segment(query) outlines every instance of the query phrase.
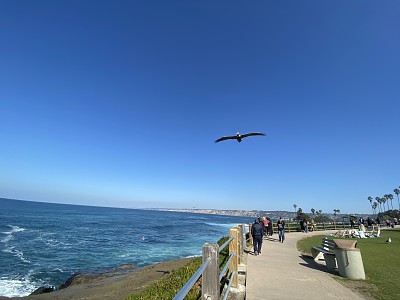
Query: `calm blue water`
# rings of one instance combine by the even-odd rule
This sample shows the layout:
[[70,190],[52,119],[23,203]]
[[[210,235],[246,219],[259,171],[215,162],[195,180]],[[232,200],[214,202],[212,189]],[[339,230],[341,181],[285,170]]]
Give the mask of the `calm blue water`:
[[229,235],[229,229],[238,224],[252,222],[253,218],[144,210],[109,208],[45,203],[0,199],[0,296],[7,296],[11,297],[28,295],[37,288],[44,285],[58,286],[75,272],[95,270],[101,268],[110,268],[125,264],[133,264],[141,266],[174,259],[201,255],[202,245],[207,242],[214,243],[224,236]]

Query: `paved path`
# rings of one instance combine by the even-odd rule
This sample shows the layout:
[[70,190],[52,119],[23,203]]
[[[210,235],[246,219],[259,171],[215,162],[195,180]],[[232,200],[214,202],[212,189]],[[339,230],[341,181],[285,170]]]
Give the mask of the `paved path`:
[[337,270],[330,273],[325,266],[314,262],[311,258],[302,258],[295,245],[299,239],[316,234],[323,234],[332,233],[335,231],[320,231],[316,232],[311,232],[307,234],[299,232],[291,233],[286,233],[286,239],[284,243],[280,243],[277,239],[278,237],[276,232],[272,238],[264,239],[261,255],[257,256],[252,255],[253,251],[247,255],[246,300],[279,299],[305,299],[309,300],[320,299],[338,299],[343,300],[350,299],[355,300],[364,298],[334,280],[332,274],[338,275]]

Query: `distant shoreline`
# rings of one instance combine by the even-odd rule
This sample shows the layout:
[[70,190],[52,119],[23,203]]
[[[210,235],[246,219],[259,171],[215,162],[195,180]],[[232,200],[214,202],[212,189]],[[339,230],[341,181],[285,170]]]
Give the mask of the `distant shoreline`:
[[[125,209],[129,210],[132,209],[137,210],[160,211],[183,212],[190,213],[207,214],[218,215],[233,216],[248,217],[271,216],[276,216],[277,220],[281,216],[285,218],[292,218],[296,215],[293,211],[275,210],[276,211],[256,210],[230,210],[214,209],[194,208],[190,209],[168,208],[146,208],[124,207],[120,207],[104,206],[84,204],[69,203],[49,202],[33,200],[6,198],[0,197],[0,200],[6,200],[19,201],[40,203],[44,204],[67,205],[90,207],[108,208],[115,209]],[[352,215],[359,217],[360,216],[366,217],[372,215],[368,213],[341,213],[336,215],[338,217]],[[323,212],[322,214],[327,216],[331,218],[334,214],[330,212]],[[307,214],[311,214],[311,212],[306,212]]]
[[262,211],[256,211],[234,210],[230,210],[208,209],[184,209],[164,208],[158,208],[153,210],[166,211],[176,212],[191,213],[205,214],[218,215],[234,216],[247,217],[255,217],[259,216]]
[[[279,219],[279,217],[283,217],[284,219],[288,219],[295,218],[296,214],[294,212],[286,211],[271,211],[255,210],[251,211],[241,210],[231,210],[209,209],[186,209],[164,208],[154,208],[150,210],[166,211],[188,213],[193,213],[204,214],[219,215],[232,216],[245,217],[249,217],[254,218],[262,216],[267,216],[274,220],[275,219]],[[366,217],[371,215],[369,214],[364,214],[354,213],[350,215],[358,217],[362,217],[360,216]],[[335,218],[340,218],[344,216],[349,216],[350,214],[341,213],[343,214],[337,214]],[[331,218],[335,217],[333,213],[322,213],[322,215],[325,215]],[[311,212],[307,214],[311,215]]]

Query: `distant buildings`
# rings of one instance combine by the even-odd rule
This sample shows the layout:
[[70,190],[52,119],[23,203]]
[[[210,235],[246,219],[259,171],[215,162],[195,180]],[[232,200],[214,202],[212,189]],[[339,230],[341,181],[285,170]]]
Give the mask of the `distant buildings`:
[[[268,217],[273,220],[278,220],[281,216],[284,220],[293,221],[296,216],[295,212],[283,211],[270,211],[254,210],[250,211],[242,210],[229,210],[207,209],[176,209],[170,208],[172,209],[166,208],[168,209],[157,209],[160,210],[167,211],[184,212],[206,214],[212,214],[233,216],[258,217],[262,216]],[[349,214],[337,214],[335,218],[334,213],[322,214],[324,215],[333,220],[333,219],[342,220],[343,217],[348,217]],[[361,216],[365,218],[371,216],[367,214],[354,214],[350,214],[356,217],[357,219]],[[310,217],[313,217],[310,212]]]

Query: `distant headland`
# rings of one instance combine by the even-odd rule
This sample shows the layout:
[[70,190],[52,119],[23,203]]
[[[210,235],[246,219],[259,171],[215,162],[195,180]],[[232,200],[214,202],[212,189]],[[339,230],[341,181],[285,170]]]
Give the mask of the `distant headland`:
[[[163,208],[158,208],[154,210],[168,211],[181,212],[191,213],[208,214],[212,214],[232,216],[254,217],[266,216],[272,219],[279,219],[279,217],[289,220],[296,218],[296,213],[288,211],[274,211],[254,210],[250,211],[242,210],[230,210],[208,209],[185,209]],[[335,218],[340,218],[349,216],[349,214],[337,214]],[[367,217],[369,215],[363,214],[350,214],[353,216],[358,217],[363,216]],[[333,218],[334,214],[327,213],[323,215],[325,215],[329,218]]]

